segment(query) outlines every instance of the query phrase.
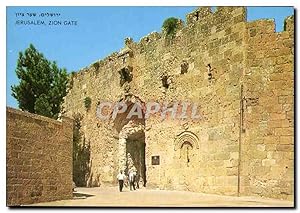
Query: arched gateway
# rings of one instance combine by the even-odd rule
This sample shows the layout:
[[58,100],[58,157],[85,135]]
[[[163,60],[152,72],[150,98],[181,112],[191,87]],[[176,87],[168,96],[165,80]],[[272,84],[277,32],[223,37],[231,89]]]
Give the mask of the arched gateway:
[[[118,154],[117,152],[118,160],[118,169],[124,171],[126,175],[129,170],[135,168],[137,172],[139,180],[144,187],[146,184],[146,177],[145,154],[145,131],[144,133],[145,125],[144,113],[143,108],[144,104],[138,97],[134,96],[127,96],[119,101],[119,102],[127,105],[127,109],[124,113],[119,113],[113,121],[115,129],[118,133],[119,138],[117,148],[118,146]],[[138,104],[141,108],[142,112],[142,116],[134,115],[128,116],[133,106],[137,106]]]

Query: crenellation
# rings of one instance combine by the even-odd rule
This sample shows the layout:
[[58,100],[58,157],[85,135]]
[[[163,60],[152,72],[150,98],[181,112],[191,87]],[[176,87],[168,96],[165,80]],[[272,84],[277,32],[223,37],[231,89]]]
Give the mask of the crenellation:
[[213,14],[211,10],[211,7],[201,7],[199,8],[198,8],[192,12],[186,15],[186,21],[187,25],[189,25],[195,22],[201,21],[202,22],[209,16],[211,16]]
[[284,21],[284,31],[288,31],[291,35],[293,37],[295,25],[294,27],[294,15],[292,16],[287,17]]

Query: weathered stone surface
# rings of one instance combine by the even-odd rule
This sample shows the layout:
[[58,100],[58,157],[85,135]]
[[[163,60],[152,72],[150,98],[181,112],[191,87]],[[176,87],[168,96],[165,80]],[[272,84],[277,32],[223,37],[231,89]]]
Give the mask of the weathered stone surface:
[[[281,184],[276,186],[275,182],[286,181],[287,174],[280,172],[284,170],[293,153],[294,103],[293,85],[294,81],[293,17],[286,19],[286,29],[282,32],[275,32],[274,20],[259,20],[246,23],[246,9],[242,7],[219,7],[213,14],[209,8],[199,8],[187,15],[187,25],[179,29],[174,39],[169,42],[163,34],[151,33],[137,42],[125,43],[131,54],[115,53],[100,61],[97,75],[91,66],[76,73],[73,79],[73,85],[65,100],[66,114],[70,116],[76,111],[84,115],[83,123],[85,138],[91,142],[92,173],[94,178],[98,176],[101,183],[114,183],[119,167],[123,167],[126,160],[126,148],[124,144],[128,142],[113,135],[119,135],[123,128],[129,121],[125,119],[114,121],[100,121],[95,115],[97,103],[103,101],[110,101],[114,103],[129,95],[136,97],[143,101],[172,102],[176,100],[192,102],[201,107],[201,120],[188,120],[172,119],[168,116],[162,120],[158,114],[145,120],[145,162],[147,187],[186,190],[233,195],[238,195],[238,187],[241,195],[255,195],[275,198],[292,199],[288,195],[280,193]],[[120,71],[126,67],[132,67],[130,81],[120,85]],[[189,130],[195,137],[177,142],[177,136]],[[85,110],[83,101],[86,96],[91,97],[93,103],[89,112]],[[159,155],[160,165],[152,165],[152,159]],[[284,189],[292,186],[290,179]],[[278,186],[278,193],[272,189]]]
[[73,185],[72,159],[73,153],[72,147],[73,145],[72,139],[73,135],[73,120],[62,117],[62,121],[58,121],[26,112],[10,108],[7,108],[6,114],[7,118],[6,128],[7,127],[6,155],[7,167],[7,206],[13,206],[65,199],[69,199],[73,197],[72,189]]
[[[294,75],[293,63],[294,59],[293,50],[293,45],[290,45],[290,40],[293,40],[293,29],[288,27],[282,32],[275,33],[273,27],[274,22],[270,20],[247,22],[247,29],[248,33],[246,37],[248,51],[259,53],[251,57],[246,57],[246,68],[251,70],[250,74],[243,77],[246,84],[245,96],[256,94],[259,99],[259,103],[256,108],[245,112],[244,117],[245,117],[246,133],[244,140],[247,144],[253,143],[253,139],[259,135],[262,143],[258,148],[257,153],[252,153],[252,148],[242,147],[242,158],[244,162],[242,166],[241,174],[250,178],[250,187],[242,185],[242,191],[247,195],[259,194],[261,196],[272,197],[284,199],[292,199],[285,191],[285,187],[291,191],[294,180],[288,179],[289,175],[285,172],[290,166],[288,162],[294,157],[289,153],[294,153],[294,131],[293,102],[294,96],[293,89]],[[250,164],[255,159],[261,160],[260,164]],[[290,17],[289,24],[293,23],[293,17]],[[255,69],[250,68],[255,64]]]

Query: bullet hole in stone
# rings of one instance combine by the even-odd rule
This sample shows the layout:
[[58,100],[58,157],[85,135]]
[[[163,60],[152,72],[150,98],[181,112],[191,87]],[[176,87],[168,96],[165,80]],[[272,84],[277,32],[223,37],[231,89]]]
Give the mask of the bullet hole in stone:
[[246,107],[251,106],[255,106],[259,104],[259,98],[257,97],[252,97],[250,98],[245,98],[246,103]]
[[126,82],[128,82],[128,83],[132,81],[132,77],[133,77],[131,72],[132,68],[130,67],[124,67],[126,68],[122,68],[119,72],[120,76],[120,86],[124,86],[122,85]]
[[181,65],[181,74],[183,74],[188,72],[189,65],[187,61],[183,60],[183,61]]
[[197,11],[194,15],[194,21],[198,21],[199,19],[199,11]]
[[164,76],[166,75],[162,76],[161,81],[162,79],[162,84],[164,88],[168,89],[170,84],[169,84],[168,80],[168,76]]
[[212,69],[210,64],[207,65],[208,73],[208,79],[210,82],[213,78],[212,73]]

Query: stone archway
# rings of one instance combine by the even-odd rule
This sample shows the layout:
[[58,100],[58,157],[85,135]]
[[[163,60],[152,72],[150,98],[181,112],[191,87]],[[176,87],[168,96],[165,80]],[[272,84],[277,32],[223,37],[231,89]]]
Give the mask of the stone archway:
[[136,169],[141,181],[143,182],[142,185],[146,185],[146,178],[145,155],[145,142],[144,125],[140,124],[134,124],[133,122],[129,122],[128,124],[123,127],[119,134],[119,168],[127,173],[130,169],[134,168]]
[[114,121],[114,126],[118,133],[119,138],[117,148],[118,146],[118,151],[117,155],[118,159],[118,170],[124,171],[126,175],[130,169],[134,168],[137,170],[138,178],[143,186],[147,185],[146,184],[146,177],[145,154],[145,125],[144,112],[142,118],[138,118],[137,116],[133,116],[129,119],[127,116],[131,109],[133,105],[138,102],[143,107],[143,102],[138,98],[134,96],[130,96],[125,99],[120,101],[125,101],[127,108],[126,112],[119,114]]

